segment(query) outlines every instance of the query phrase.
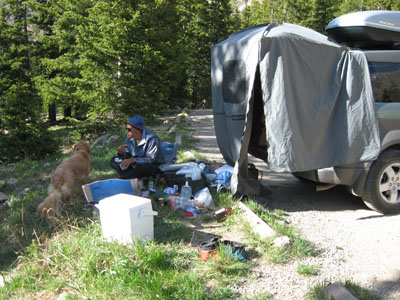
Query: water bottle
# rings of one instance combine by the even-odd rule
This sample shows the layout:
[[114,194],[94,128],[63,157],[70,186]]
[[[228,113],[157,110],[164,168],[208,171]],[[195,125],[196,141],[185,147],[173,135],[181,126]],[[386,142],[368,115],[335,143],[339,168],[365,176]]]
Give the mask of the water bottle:
[[186,199],[190,199],[192,195],[192,189],[187,180],[185,184],[185,185],[181,187],[181,197]]

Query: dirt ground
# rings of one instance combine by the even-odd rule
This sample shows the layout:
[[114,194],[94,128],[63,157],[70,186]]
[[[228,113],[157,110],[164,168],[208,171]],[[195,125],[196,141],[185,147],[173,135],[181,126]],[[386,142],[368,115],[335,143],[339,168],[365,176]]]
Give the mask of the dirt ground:
[[[343,187],[338,186],[332,189],[321,192],[315,191],[315,186],[301,182],[288,173],[275,173],[270,171],[266,163],[250,156],[248,161],[255,164],[263,173],[262,184],[270,190],[271,194],[258,200],[269,209],[279,209],[288,213],[287,221],[301,232],[302,237],[313,243],[319,253],[316,257],[293,261],[284,265],[265,265],[261,261],[258,268],[254,272],[256,277],[245,280],[234,288],[243,295],[265,292],[271,293],[275,299],[303,299],[306,292],[313,286],[319,283],[350,280],[376,292],[384,299],[393,300],[400,298],[400,215],[383,215],[367,208],[360,198],[353,196]],[[224,162],[216,141],[212,114],[212,110],[198,110],[190,112],[189,123],[193,130],[193,136],[199,140],[197,151],[209,159]],[[299,264],[316,265],[320,266],[319,275],[306,277],[298,274],[296,270]]]

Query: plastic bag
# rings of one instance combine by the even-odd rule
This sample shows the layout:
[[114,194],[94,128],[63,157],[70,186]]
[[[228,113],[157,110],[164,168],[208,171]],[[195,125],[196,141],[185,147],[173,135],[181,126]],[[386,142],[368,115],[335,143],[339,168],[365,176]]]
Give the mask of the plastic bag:
[[193,194],[194,199],[203,204],[208,208],[213,209],[215,209],[215,206],[213,201],[212,196],[208,188],[206,187]]
[[178,192],[179,188],[178,185],[175,184],[173,187],[167,187],[164,191],[164,193],[170,195],[174,195]]
[[222,184],[229,188],[230,186],[231,181],[232,173],[228,171],[224,171],[219,173],[218,173],[213,180],[213,183],[216,184]]
[[202,169],[195,163],[189,163],[189,165],[185,166],[176,172],[176,175],[185,175],[186,178],[190,178],[193,180],[197,180],[201,179],[201,177]]

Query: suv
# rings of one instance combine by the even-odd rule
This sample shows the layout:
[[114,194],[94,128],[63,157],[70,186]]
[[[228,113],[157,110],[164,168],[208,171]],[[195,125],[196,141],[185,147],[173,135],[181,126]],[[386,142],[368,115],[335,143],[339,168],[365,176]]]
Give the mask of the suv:
[[347,185],[353,194],[361,197],[365,204],[372,209],[385,213],[389,213],[400,212],[400,50],[369,50],[364,52],[368,61],[374,97],[376,104],[376,111],[379,124],[381,140],[381,151],[379,157],[374,161],[363,162],[351,165],[333,167],[303,172],[293,173],[296,177],[322,183]]
[[[342,16],[332,21],[327,28],[328,36],[335,41],[350,47],[363,49],[368,62],[378,121],[380,130],[381,148],[380,154],[376,160],[343,166],[339,166],[303,172],[294,173],[294,177],[334,185],[339,184],[348,186],[350,191],[355,195],[360,197],[369,208],[385,213],[395,213],[400,212],[400,45],[400,12],[361,12]],[[394,17],[392,22],[383,22],[381,18],[383,14]],[[383,28],[381,24],[390,24],[390,28]],[[360,24],[360,19],[365,20]],[[380,50],[371,50],[375,48]]]

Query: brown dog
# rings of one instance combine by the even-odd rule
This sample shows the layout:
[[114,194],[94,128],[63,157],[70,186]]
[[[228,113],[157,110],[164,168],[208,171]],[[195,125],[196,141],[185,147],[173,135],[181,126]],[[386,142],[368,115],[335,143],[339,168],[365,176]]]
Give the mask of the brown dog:
[[83,184],[87,181],[88,175],[90,171],[90,146],[86,141],[81,141],[73,146],[73,152],[71,156],[57,167],[52,176],[48,191],[48,196],[37,208],[37,212],[41,215],[57,215],[60,213],[62,204],[68,201],[72,196],[75,188]]

